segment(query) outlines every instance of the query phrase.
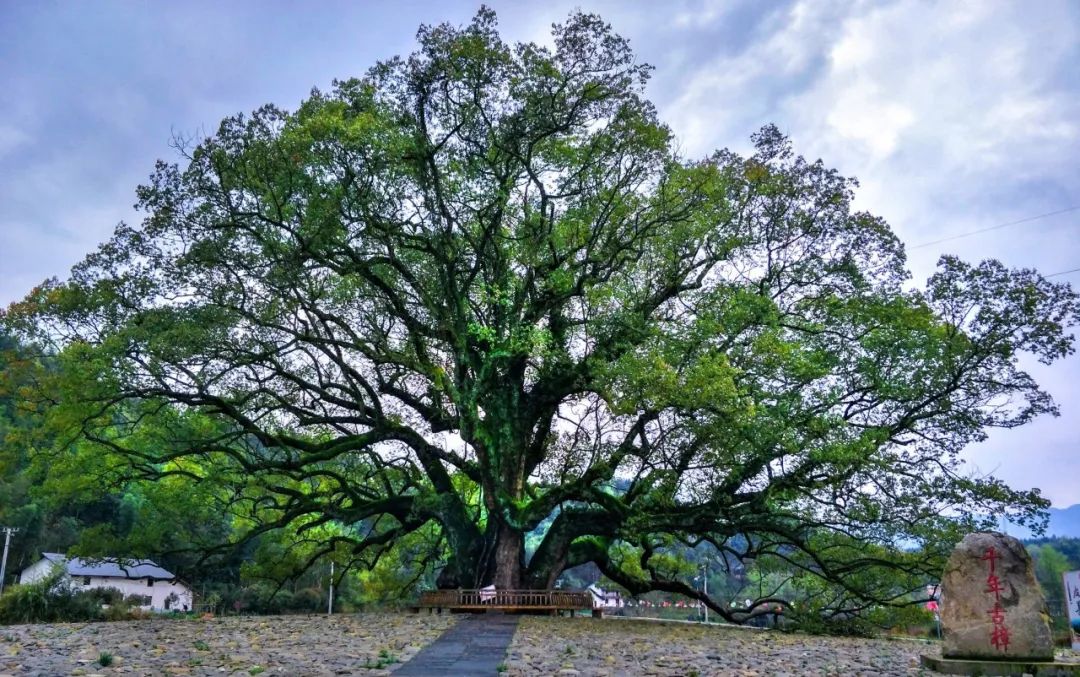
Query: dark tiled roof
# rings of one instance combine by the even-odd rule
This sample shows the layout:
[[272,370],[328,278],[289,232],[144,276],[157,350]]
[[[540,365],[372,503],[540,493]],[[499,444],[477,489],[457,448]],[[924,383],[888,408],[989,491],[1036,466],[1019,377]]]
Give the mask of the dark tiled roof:
[[150,560],[121,560],[113,558],[98,560],[84,560],[80,558],[66,558],[63,554],[53,553],[42,553],[44,558],[55,564],[65,566],[67,573],[72,576],[92,576],[137,579],[151,578],[163,580],[171,580],[176,578],[174,574],[162,568]]

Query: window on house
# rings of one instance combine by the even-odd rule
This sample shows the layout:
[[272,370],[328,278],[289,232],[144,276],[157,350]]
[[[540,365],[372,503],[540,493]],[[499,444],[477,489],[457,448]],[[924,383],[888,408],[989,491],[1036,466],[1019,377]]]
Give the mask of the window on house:
[[89,586],[91,583],[91,577],[87,576],[86,576],[84,577],[83,578],[83,583],[81,583],[85,586]]
[[154,579],[150,578],[148,578],[147,581],[147,587],[153,587],[154,585]]

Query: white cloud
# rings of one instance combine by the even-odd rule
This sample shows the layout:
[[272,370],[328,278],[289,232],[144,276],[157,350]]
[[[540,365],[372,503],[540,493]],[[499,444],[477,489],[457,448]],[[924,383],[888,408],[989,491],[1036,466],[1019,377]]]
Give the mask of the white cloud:
[[[1080,150],[1080,105],[1075,66],[1080,58],[1080,23],[1069,4],[1040,3],[1036,8],[1017,4],[965,3],[938,5],[902,0],[845,6],[843,16],[824,3],[802,2],[772,15],[743,51],[704,58],[693,72],[681,74],[682,88],[662,110],[690,156],[725,146],[746,150],[746,135],[764,122],[776,122],[792,139],[798,151],[860,178],[857,205],[887,218],[909,246],[1080,204],[1080,174],[1075,169]],[[1036,376],[1061,404],[1063,416],[1014,431],[993,433],[988,442],[968,450],[967,457],[1018,487],[1042,486],[1046,495],[1060,505],[1080,502],[1080,486],[1066,480],[1046,476],[1045,466],[1028,462],[1027,447],[1049,462],[1068,462],[1080,440],[1075,423],[1080,411],[1080,359],[1073,357],[1050,370],[1036,369]],[[924,279],[944,250],[972,260],[993,257],[1013,266],[1035,266],[1048,274],[1080,265],[1076,215],[1067,215],[909,251],[916,280]],[[657,79],[675,75],[658,71]]]
[[658,72],[656,79],[678,77],[682,87],[661,109],[689,155],[700,155],[723,145],[745,148],[748,134],[765,122],[775,122],[790,134],[799,150],[861,178],[860,204],[889,218],[911,242],[942,230],[943,209],[956,232],[1062,207],[1000,199],[1026,181],[1059,182],[1067,172],[1073,175],[1080,109],[1076,91],[1055,83],[1076,57],[1080,35],[1066,5],[1041,4],[1039,13],[1017,5],[964,4],[936,6],[906,1],[847,6],[844,14],[828,4],[803,2],[769,16],[744,51],[699,59],[695,70],[681,74]]
[[[838,27],[834,10],[823,3],[798,3],[789,9],[773,12],[759,27],[760,40],[753,42],[750,48],[734,55],[724,54],[703,63],[693,72],[678,75],[682,81],[681,93],[673,100],[662,106],[664,117],[672,126],[689,155],[704,155],[716,148],[745,142],[749,132],[775,118],[775,105],[786,93],[801,86],[800,81],[814,65],[820,49],[818,42],[831,40]],[[677,75],[658,72],[657,79]]]
[[14,126],[5,124],[0,124],[0,159],[24,144],[31,140],[31,136],[22,130]]
[[703,0],[703,1],[678,8],[671,14],[670,26],[676,29],[699,29],[704,26],[711,26],[730,12],[732,4],[723,0]]
[[840,139],[853,140],[861,143],[860,149],[874,161],[880,161],[892,155],[898,145],[901,135],[916,119],[911,109],[894,101],[890,101],[880,87],[870,81],[864,80],[839,92],[835,104],[826,116],[826,123]]
[[[1078,138],[1073,120],[1079,108],[1075,91],[1060,91],[1054,87],[1055,70],[1075,56],[1076,26],[1052,10],[1032,13],[1017,5],[1002,5],[991,11],[965,4],[942,11],[917,2],[878,5],[843,21],[843,33],[829,49],[828,66],[807,90],[784,101],[781,116],[788,120],[795,141],[861,177],[865,183],[881,182],[890,188],[875,193],[886,200],[872,205],[904,230],[907,224],[926,223],[930,228],[911,229],[918,240],[925,230],[939,231],[940,223],[929,223],[940,207],[959,206],[975,187],[1000,195],[1013,192],[1022,180],[1056,180],[1055,169],[1072,163],[1069,147]],[[1017,205],[1022,212],[1047,211],[1062,205]],[[1002,206],[984,198],[979,200],[999,218]],[[978,221],[988,217],[969,208],[963,210]],[[937,175],[928,183],[916,178],[924,173]],[[892,162],[882,164],[895,153],[903,154]]]

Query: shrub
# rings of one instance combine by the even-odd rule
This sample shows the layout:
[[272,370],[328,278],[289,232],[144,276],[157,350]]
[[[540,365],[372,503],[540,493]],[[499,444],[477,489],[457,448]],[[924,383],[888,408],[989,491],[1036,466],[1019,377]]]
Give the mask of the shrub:
[[102,610],[103,619],[109,621],[116,621],[131,620],[133,609],[122,601],[121,602],[110,606]]
[[32,583],[12,586],[0,599],[0,623],[7,624],[43,622],[99,620],[103,615],[100,602],[94,595],[87,592],[76,592],[70,585],[62,569],[57,568],[47,577]]
[[292,600],[291,609],[298,611],[319,611],[323,609],[326,604],[321,590],[317,588],[303,588],[294,594]]
[[254,589],[256,593],[251,602],[251,608],[255,613],[274,614],[278,614],[285,610],[290,609],[292,604],[292,595],[291,591],[284,589],[277,591],[277,594],[272,594],[273,590],[268,587],[259,586]]
[[152,601],[152,597],[148,595],[134,594],[130,594],[123,598],[124,604],[131,607],[142,607],[151,605]]
[[96,588],[80,591],[98,601],[99,604],[108,605],[115,605],[122,604],[124,599],[124,594],[121,590],[111,587],[105,588]]

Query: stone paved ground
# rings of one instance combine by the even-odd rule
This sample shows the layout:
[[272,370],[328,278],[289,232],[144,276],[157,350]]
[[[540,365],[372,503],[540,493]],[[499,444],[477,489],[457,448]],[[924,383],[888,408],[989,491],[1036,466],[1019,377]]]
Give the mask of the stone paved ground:
[[[353,615],[315,616],[234,617],[205,620],[180,620],[160,619],[111,623],[0,626],[0,675],[31,675],[53,677],[64,675],[258,675],[386,675],[431,642],[457,621],[457,616],[397,613],[369,613]],[[102,667],[97,661],[103,651],[115,656],[112,666]]]
[[[203,621],[161,619],[116,623],[0,626],[0,676],[127,675],[387,675],[398,670],[417,674],[418,663],[406,669],[406,662],[451,627],[470,631],[469,643],[484,644],[479,628],[491,625],[499,635],[498,618],[464,620],[462,616],[397,613],[369,613],[355,615],[222,618]],[[871,640],[818,637],[689,624],[610,619],[525,617],[521,618],[504,661],[505,675],[623,676],[632,675],[692,676],[901,675],[937,674],[919,670],[918,654],[938,651],[938,644],[901,640]],[[102,651],[115,655],[115,664],[102,668],[96,661]],[[436,666],[436,677],[457,677],[448,666]]]
[[507,676],[538,675],[592,676],[651,675],[676,676],[767,676],[772,677],[812,675],[932,675],[918,667],[918,654],[930,652],[940,655],[937,644],[910,640],[873,640],[796,635],[736,628],[614,619],[524,617],[521,622],[507,657]]

